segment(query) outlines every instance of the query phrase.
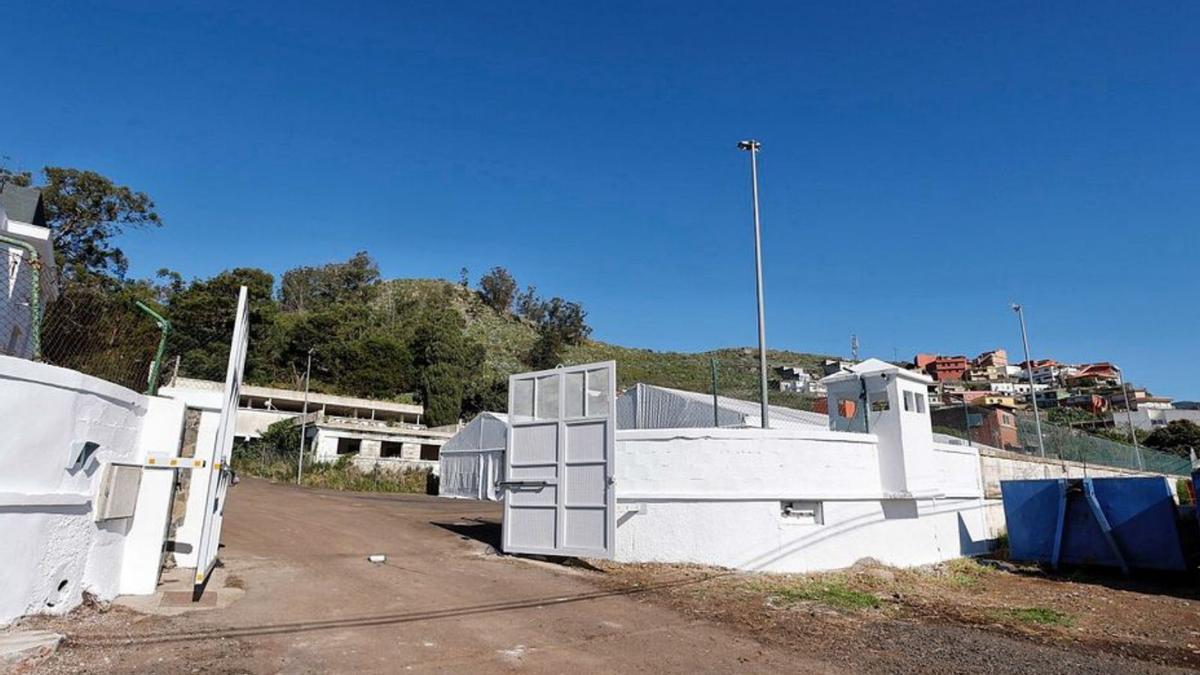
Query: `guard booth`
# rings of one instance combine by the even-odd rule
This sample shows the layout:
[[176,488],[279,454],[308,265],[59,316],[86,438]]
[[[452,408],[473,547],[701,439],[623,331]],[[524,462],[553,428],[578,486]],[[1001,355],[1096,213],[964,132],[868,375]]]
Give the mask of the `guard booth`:
[[504,479],[498,484],[503,493],[502,549],[507,553],[613,558],[615,549],[615,500],[614,481],[616,364],[612,361],[513,375],[509,381],[508,419],[509,423]]

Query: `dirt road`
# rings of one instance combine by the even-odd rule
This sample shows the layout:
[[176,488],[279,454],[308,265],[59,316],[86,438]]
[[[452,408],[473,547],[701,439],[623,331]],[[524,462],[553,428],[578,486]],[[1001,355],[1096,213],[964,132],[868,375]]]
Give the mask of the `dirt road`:
[[[1023,594],[1034,587],[1015,577],[964,585],[942,599],[927,594],[908,572],[873,580],[863,590],[923,593],[894,610],[872,609],[866,615],[832,611],[816,602],[779,607],[790,588],[760,588],[768,581],[711,570],[604,564],[601,570],[571,568],[495,555],[499,513],[497,505],[413,495],[378,495],[302,489],[248,478],[231,493],[225,521],[223,565],[205,594],[205,604],[216,606],[173,616],[116,608],[85,608],[66,618],[34,620],[31,626],[67,633],[68,642],[35,672],[249,673],[400,672],[664,673],[677,672],[935,672],[1044,673],[1173,672],[1190,657],[1175,654],[1200,638],[1187,619],[1200,603],[1148,594],[1090,596],[1089,602],[1125,603],[1130,612],[1164,613],[1178,630],[1162,642],[1146,637],[1096,646],[1062,631],[1050,637],[987,626],[992,620],[958,616],[977,593]],[[188,605],[186,583],[176,582],[161,604]],[[375,565],[366,560],[369,553],[387,554],[387,564]],[[1141,653],[1160,642],[1165,655]],[[1039,593],[1054,594],[1053,582],[1045,581]]]
[[[246,592],[230,606],[169,617],[137,615],[119,608],[75,621],[54,621],[55,627],[70,633],[68,645],[39,669],[48,672],[389,672],[393,671],[581,673],[604,672],[827,672],[822,662],[808,662],[785,650],[767,647],[723,628],[644,601],[637,592],[602,590],[570,570],[488,554],[486,540],[499,534],[495,525],[472,522],[477,518],[499,519],[496,505],[413,495],[369,495],[308,490],[247,479],[232,491],[225,519],[222,578]],[[372,565],[365,558],[374,552],[388,555],[386,565]],[[207,594],[232,593],[227,589],[209,588]]]

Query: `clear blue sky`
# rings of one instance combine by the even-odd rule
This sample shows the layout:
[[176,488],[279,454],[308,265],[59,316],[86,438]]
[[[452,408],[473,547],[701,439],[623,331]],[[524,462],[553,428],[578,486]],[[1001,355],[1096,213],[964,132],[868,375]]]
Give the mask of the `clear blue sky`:
[[859,334],[865,355],[908,358],[915,350],[975,353],[999,345],[1019,357],[1019,335],[1009,300],[1026,304],[1034,356],[1076,361],[1111,359],[1157,393],[1200,399],[1200,276],[1200,3],[894,3],[571,3],[198,3],[29,1],[6,7],[1,152],[19,169],[58,165],[92,168],[153,196],[167,227],[123,238],[134,276],[165,266],[200,277],[234,266],[259,266],[275,272],[371,251],[387,276],[446,277],[503,264],[523,283],[585,303],[598,338],[630,346],[682,350],[753,344],[756,338],[747,156],[733,147],[743,137],[760,139],[768,337],[771,347],[846,354],[851,332]]

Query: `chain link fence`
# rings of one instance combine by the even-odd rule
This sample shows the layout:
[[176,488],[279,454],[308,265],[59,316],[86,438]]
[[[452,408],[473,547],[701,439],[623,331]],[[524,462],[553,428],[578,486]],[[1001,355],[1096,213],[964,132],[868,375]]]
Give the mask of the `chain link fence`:
[[0,255],[5,263],[2,275],[3,292],[0,296],[0,353],[43,362],[82,372],[140,392],[152,393],[156,391],[170,323],[124,289],[70,280],[53,283],[48,280],[49,271],[32,247],[18,240],[0,236]]
[[[1186,476],[1190,474],[1190,462],[1188,458],[1143,447],[1136,448],[1132,445],[1118,442],[1077,430],[1048,423],[1043,419],[1041,424],[1047,457],[1098,465],[1146,471],[1171,475]],[[1022,445],[1028,451],[1037,452],[1038,441],[1035,421],[1033,413],[1017,413],[1018,434]]]

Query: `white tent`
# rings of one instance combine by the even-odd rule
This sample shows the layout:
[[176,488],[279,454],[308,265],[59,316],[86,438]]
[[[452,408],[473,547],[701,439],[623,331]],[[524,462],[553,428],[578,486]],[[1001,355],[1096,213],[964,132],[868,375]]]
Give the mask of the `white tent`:
[[443,445],[440,451],[440,472],[439,495],[449,497],[498,501],[501,494],[496,485],[503,478],[504,454],[507,443],[508,419],[506,413],[482,412]]
[[[618,429],[703,428],[717,426],[725,428],[757,427],[760,423],[759,403],[718,396],[716,408],[718,425],[714,425],[712,395],[638,383],[617,398],[616,419]],[[503,480],[505,451],[507,446],[508,417],[504,413],[482,412],[442,446],[440,458],[440,496],[501,501],[503,491],[497,489],[497,482]],[[770,405],[772,428],[829,428],[828,417],[823,414]]]
[[[617,402],[617,429],[648,429],[721,427],[725,428],[756,427],[761,426],[761,407],[759,403],[721,396],[716,397],[715,420],[713,395],[638,383],[619,396]],[[770,423],[773,428],[829,428],[828,416],[823,414],[770,405]]]

